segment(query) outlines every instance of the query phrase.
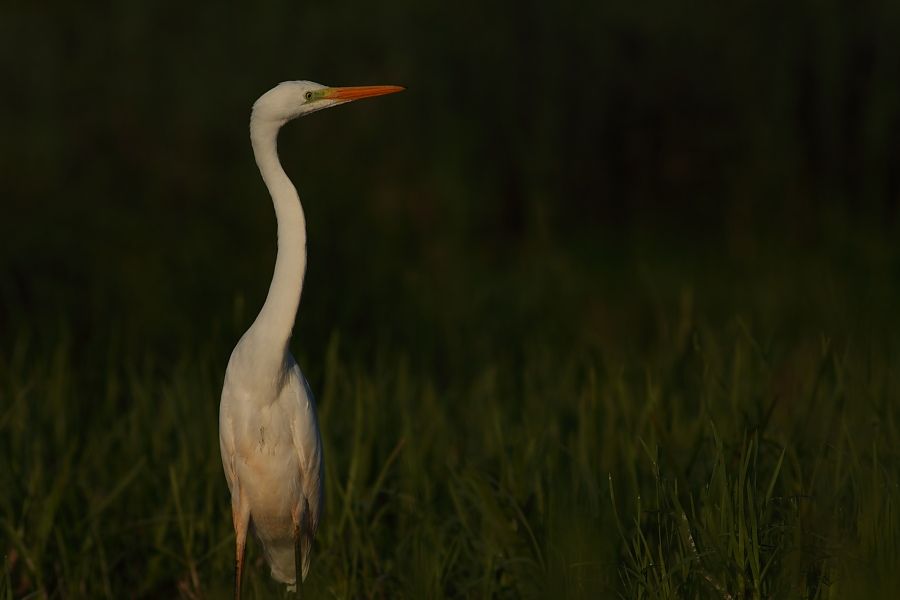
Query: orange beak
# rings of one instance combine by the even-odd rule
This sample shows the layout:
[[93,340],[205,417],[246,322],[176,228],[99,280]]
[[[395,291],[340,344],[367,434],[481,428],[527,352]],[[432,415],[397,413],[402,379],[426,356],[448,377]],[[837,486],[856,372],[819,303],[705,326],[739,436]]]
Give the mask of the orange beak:
[[402,91],[406,88],[400,86],[381,85],[377,86],[367,86],[341,87],[329,88],[324,95],[325,98],[337,100],[349,101],[394,93]]

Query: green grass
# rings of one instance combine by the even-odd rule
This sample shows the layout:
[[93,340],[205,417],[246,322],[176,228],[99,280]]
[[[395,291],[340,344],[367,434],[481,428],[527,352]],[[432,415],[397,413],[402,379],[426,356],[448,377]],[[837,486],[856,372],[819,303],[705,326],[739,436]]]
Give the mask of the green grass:
[[[311,598],[893,598],[900,587],[900,434],[900,262],[897,161],[900,140],[899,3],[794,2],[714,3],[692,10],[663,1],[454,3],[405,0],[349,4],[275,0],[261,10],[255,4],[128,2],[90,9],[86,3],[5,2],[0,9],[2,211],[0,215],[0,598],[228,598],[231,586],[233,533],[217,441],[217,409],[226,358],[264,299],[275,249],[274,215],[248,146],[246,121],[252,100],[279,80],[307,77],[330,84],[397,83],[405,94],[324,113],[286,128],[278,143],[285,169],[300,190],[309,226],[309,270],[293,347],[319,401],[327,467],[327,504],[306,588]],[[246,587],[250,599],[282,596],[251,540]]]
[[[335,332],[321,339],[299,333],[294,347],[317,395],[326,454],[327,504],[306,589],[310,598],[556,597],[575,598],[889,598],[900,585],[900,431],[900,358],[892,313],[894,254],[847,245],[843,266],[836,249],[741,261],[661,252],[639,240],[640,253],[623,252],[618,270],[577,260],[577,251],[540,248],[492,279],[492,264],[467,274],[475,308],[446,300],[455,280],[397,294],[404,315],[415,315],[407,330],[398,322],[394,338]],[[233,535],[217,440],[217,408],[225,358],[249,315],[238,304],[230,317],[210,316],[215,324],[202,342],[176,332],[168,345],[123,343],[112,329],[88,338],[62,327],[51,337],[25,325],[0,350],[0,598],[227,598],[231,592]],[[251,541],[245,589],[251,599],[283,596]]]

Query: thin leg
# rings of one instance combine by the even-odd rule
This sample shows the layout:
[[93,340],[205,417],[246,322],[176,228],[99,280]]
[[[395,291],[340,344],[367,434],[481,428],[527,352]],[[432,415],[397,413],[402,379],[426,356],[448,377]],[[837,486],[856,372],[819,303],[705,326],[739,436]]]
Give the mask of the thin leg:
[[304,497],[304,509],[303,513],[304,519],[303,523],[305,536],[309,541],[310,548],[311,547],[314,534],[312,523],[312,516],[308,498]]
[[292,516],[294,521],[295,569],[296,593],[298,599],[302,597],[302,592],[304,565],[304,559],[303,548],[304,542],[310,534],[310,530],[308,526],[310,515],[308,499],[304,495],[299,515],[295,512]]
[[243,548],[238,551],[238,558],[236,559],[235,568],[234,591],[234,596],[235,600],[240,600],[241,598],[242,567],[242,560],[241,553],[243,552]]
[[248,508],[239,500],[233,503],[233,522],[235,531],[236,549],[234,593],[235,600],[240,600],[241,596],[242,578],[243,564],[245,547],[250,515]]
[[303,575],[302,570],[303,559],[302,550],[302,532],[299,524],[294,527],[295,564],[295,568],[296,596],[298,599],[302,598]]

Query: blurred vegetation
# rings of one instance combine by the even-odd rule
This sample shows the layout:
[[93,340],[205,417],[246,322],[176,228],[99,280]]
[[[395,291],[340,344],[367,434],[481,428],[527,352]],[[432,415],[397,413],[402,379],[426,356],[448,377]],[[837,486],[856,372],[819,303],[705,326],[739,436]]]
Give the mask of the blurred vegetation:
[[[0,6],[0,161],[3,185],[0,218],[0,535],[6,568],[0,592],[14,598],[38,589],[60,597],[227,594],[230,543],[226,491],[217,460],[215,418],[224,360],[264,299],[276,250],[273,212],[250,153],[247,126],[251,102],[279,80],[310,79],[331,85],[402,84],[406,93],[321,113],[287,127],[280,139],[281,158],[301,193],[308,219],[310,267],[292,348],[320,397],[333,495],[313,571],[313,589],[330,596],[537,595],[663,597],[839,597],[887,574],[897,555],[898,438],[896,418],[900,280],[900,4],[865,2],[505,2],[267,3],[265,7],[170,2],[70,4],[11,0]],[[271,595],[265,569],[256,566],[251,584]]]
[[[426,3],[397,1],[374,6],[272,1],[265,9],[203,3],[7,4],[1,24],[3,86],[1,159],[5,173],[0,327],[8,331],[46,321],[52,337],[62,319],[82,339],[115,329],[141,347],[177,348],[240,313],[228,336],[242,327],[265,293],[274,251],[274,216],[250,155],[246,125],[250,103],[278,80],[307,78],[331,84],[401,83],[410,89],[403,95],[330,111],[292,125],[282,134],[281,153],[309,212],[311,263],[299,332],[317,349],[336,327],[364,340],[389,334],[408,347],[422,332],[448,334],[490,315],[511,317],[503,336],[517,335],[522,317],[573,315],[570,325],[583,330],[581,310],[557,310],[558,300],[577,301],[618,275],[630,278],[635,254],[675,260],[675,272],[694,269],[704,278],[707,257],[723,268],[777,269],[770,255],[834,253],[871,262],[843,243],[848,236],[894,240],[900,199],[900,47],[900,10],[892,5],[821,2],[668,5],[659,2],[545,3]],[[532,270],[534,262],[557,262],[558,279],[533,277],[535,300],[490,293],[490,284],[512,269]]]

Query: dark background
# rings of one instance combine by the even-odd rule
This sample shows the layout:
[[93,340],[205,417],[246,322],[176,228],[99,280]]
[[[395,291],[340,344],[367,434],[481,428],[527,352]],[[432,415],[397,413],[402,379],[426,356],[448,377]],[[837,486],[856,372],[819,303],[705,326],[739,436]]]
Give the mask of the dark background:
[[[0,587],[17,597],[229,597],[233,561],[228,495],[218,456],[216,412],[226,358],[264,301],[276,251],[274,212],[249,150],[248,120],[253,100],[282,80],[308,79],[328,85],[398,84],[406,92],[324,111],[286,126],[280,137],[281,160],[300,191],[309,225],[309,269],[292,347],[316,395],[326,457],[327,517],[318,535],[309,589],[313,597],[606,597],[672,593],[690,597],[807,597],[890,594],[896,579],[900,318],[900,2],[771,1],[455,2],[396,0],[368,3],[279,1],[240,7],[205,1],[74,3],[8,0],[0,6],[0,527]],[[247,588],[253,598],[280,594],[251,543]]]
[[900,177],[900,4],[870,2],[430,2],[395,0],[372,4],[281,2],[242,8],[207,2],[61,4],[12,1],[0,21],[2,216],[0,222],[0,332],[4,343],[23,336],[50,341],[64,334],[90,357],[92,348],[176,354],[200,341],[221,345],[223,357],[262,303],[275,257],[274,218],[249,149],[247,123],[252,100],[281,80],[306,78],[329,85],[401,84],[406,93],[321,113],[290,125],[281,135],[281,157],[300,192],[308,215],[310,266],[294,346],[314,354],[338,330],[361,352],[386,344],[450,375],[475,359],[529,344],[615,344],[626,352],[656,340],[670,308],[688,303],[713,320],[741,314],[767,332],[869,332],[881,328],[900,274],[896,250]]

